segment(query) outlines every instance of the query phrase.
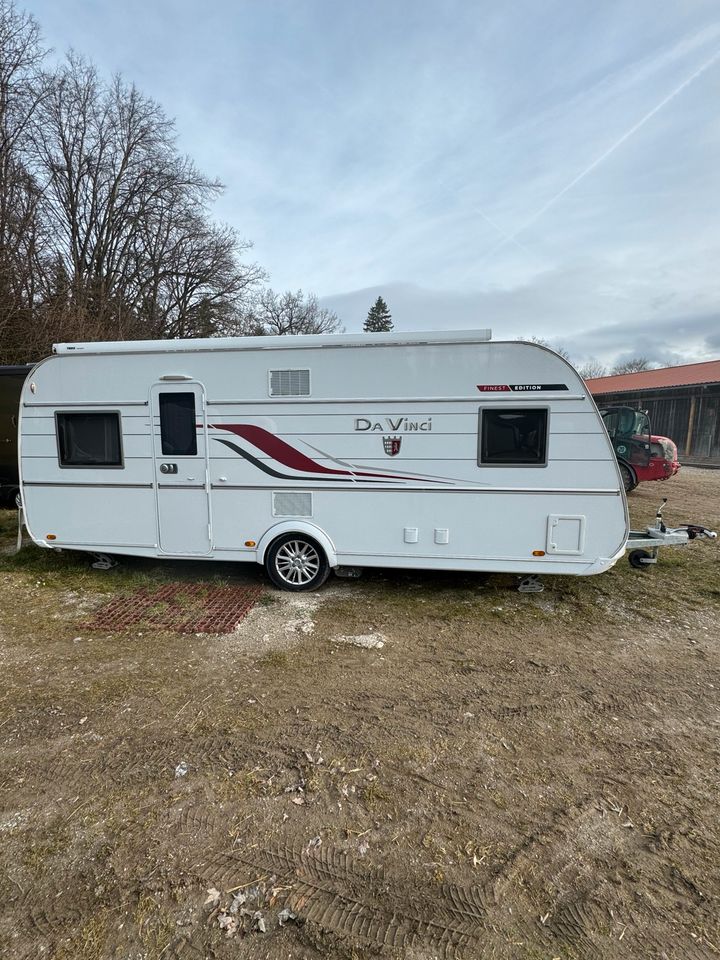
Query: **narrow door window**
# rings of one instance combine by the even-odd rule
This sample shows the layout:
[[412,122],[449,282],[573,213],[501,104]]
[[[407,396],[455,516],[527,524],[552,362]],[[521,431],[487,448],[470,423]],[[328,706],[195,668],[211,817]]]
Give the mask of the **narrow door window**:
[[159,406],[162,454],[173,456],[193,456],[197,454],[196,416],[194,394],[189,392],[159,393]]

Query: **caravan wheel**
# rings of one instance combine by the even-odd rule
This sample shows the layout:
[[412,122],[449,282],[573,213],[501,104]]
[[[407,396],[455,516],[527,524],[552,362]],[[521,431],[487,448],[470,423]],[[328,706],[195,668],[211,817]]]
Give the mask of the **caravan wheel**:
[[330,568],[326,557],[322,549],[315,541],[303,534],[294,534],[290,533],[280,537],[272,544],[267,553],[265,565],[268,576],[275,586],[281,589],[294,592],[314,590],[321,586],[328,577]]

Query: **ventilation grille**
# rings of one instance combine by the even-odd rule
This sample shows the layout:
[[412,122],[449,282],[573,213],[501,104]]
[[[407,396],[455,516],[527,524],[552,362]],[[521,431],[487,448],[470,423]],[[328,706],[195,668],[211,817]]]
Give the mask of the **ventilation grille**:
[[270,370],[270,378],[269,383],[271,397],[310,396],[310,369],[284,369],[282,370]]
[[312,517],[312,494],[309,492],[289,491],[273,492],[273,516],[278,517]]

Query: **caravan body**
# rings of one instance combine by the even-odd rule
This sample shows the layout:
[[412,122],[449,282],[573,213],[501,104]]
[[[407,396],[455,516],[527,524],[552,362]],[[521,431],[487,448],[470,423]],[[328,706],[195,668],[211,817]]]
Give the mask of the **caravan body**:
[[[614,453],[592,398],[572,366],[552,351],[530,342],[491,342],[488,331],[458,333],[276,337],[57,345],[54,355],[38,365],[23,389],[21,411],[21,484],[27,527],[41,546],[117,554],[263,562],[278,585],[300,590],[318,585],[328,567],[370,566],[544,574],[593,574],[609,568],[623,552],[628,531],[626,506]],[[304,570],[302,545],[310,543],[314,561]]]

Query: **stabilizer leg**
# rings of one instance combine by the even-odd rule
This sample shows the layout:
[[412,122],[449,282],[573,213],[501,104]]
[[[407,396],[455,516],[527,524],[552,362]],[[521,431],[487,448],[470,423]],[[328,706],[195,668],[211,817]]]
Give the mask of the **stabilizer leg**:
[[544,586],[538,575],[529,575],[520,580],[518,591],[524,593],[536,593],[543,592]]

